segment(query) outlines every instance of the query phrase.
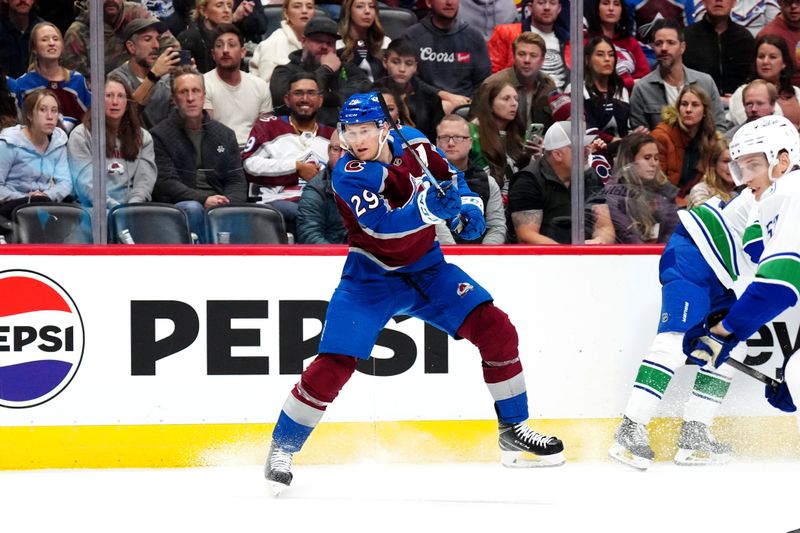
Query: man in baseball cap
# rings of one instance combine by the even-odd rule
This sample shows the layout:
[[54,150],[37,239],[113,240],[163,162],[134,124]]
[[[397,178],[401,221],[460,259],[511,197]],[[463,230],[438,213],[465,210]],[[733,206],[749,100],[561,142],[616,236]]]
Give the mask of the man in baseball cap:
[[[547,151],[553,150],[569,146],[572,144],[570,133],[571,133],[571,121],[560,121],[554,123],[546,132],[544,138],[543,148]],[[589,146],[597,137],[595,134],[584,134],[584,147]]]
[[365,72],[352,63],[343,63],[336,54],[335,43],[339,37],[337,23],[326,17],[317,17],[308,22],[304,30],[302,49],[292,52],[289,56],[289,63],[275,68],[270,83],[272,103],[283,102],[289,87],[290,80],[299,72],[311,73],[318,80],[320,91],[324,98],[323,105],[316,116],[319,122],[332,126],[337,122],[338,111],[345,99],[353,94],[367,92],[371,84]]
[[[544,156],[533,161],[512,178],[508,198],[508,206],[517,242],[531,244],[571,244],[571,194],[570,187],[573,176],[572,165],[572,155],[571,122],[561,121],[553,124],[545,134],[543,144]],[[594,168],[590,167],[584,171],[585,236],[585,244],[609,244],[614,242],[615,235],[604,193],[603,181]],[[584,134],[582,141],[583,149],[588,157],[589,146],[596,140],[596,135]]]
[[159,37],[166,31],[166,25],[155,17],[145,17],[132,20],[127,24],[123,31],[125,47],[130,59],[112,72],[125,79],[133,91],[133,97],[142,107],[142,113],[145,127],[149,129],[166,117],[169,111],[171,103],[168,74],[180,61],[178,46],[170,46],[160,53]]

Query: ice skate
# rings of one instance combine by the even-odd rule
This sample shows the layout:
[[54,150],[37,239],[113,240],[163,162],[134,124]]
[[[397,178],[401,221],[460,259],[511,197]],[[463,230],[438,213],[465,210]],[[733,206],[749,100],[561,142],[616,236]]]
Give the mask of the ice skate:
[[558,438],[540,434],[532,430],[526,423],[510,424],[499,423],[499,445],[501,452],[501,463],[507,467],[526,467],[557,466],[566,462],[563,453],[563,444]]
[[265,467],[265,477],[268,481],[274,496],[278,496],[285,489],[290,485],[293,477],[291,470],[293,454],[279,448],[274,441],[271,444]]
[[720,464],[728,462],[731,457],[731,447],[716,440],[712,434],[709,426],[697,421],[683,421],[678,444],[678,450],[673,461],[679,465],[697,465]]
[[643,424],[638,424],[625,416],[615,435],[615,441],[609,450],[609,456],[614,459],[624,464],[640,470],[646,470],[650,465],[654,458],[654,453],[649,444],[647,430]]

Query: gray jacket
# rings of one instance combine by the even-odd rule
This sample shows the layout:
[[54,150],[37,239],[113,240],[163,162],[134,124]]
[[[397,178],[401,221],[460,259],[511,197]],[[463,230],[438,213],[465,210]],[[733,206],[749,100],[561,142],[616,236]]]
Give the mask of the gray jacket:
[[[651,130],[661,122],[661,114],[663,107],[672,103],[667,101],[665,89],[665,84],[658,67],[649,74],[642,78],[634,85],[630,100],[630,128],[634,129],[639,126],[644,126]],[[716,85],[712,78],[707,74],[684,67],[686,84],[692,85],[697,84],[707,92],[711,98],[715,123],[718,130],[725,131],[731,127],[731,123],[725,118],[725,111]]]
[[[107,198],[107,207],[110,208],[120,204],[145,202],[150,201],[157,174],[152,137],[148,131],[142,129],[143,143],[136,160],[130,161],[116,157],[106,158]],[[93,204],[92,161],[91,137],[84,124],[80,124],[71,133],[67,144],[74,189],[81,204],[89,207]]]

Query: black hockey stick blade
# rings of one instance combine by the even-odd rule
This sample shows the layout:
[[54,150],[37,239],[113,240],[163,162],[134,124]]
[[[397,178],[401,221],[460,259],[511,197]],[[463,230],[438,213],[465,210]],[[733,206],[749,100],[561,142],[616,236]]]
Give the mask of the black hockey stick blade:
[[737,360],[732,358],[727,358],[725,363],[767,385],[776,390],[780,386],[780,382]]

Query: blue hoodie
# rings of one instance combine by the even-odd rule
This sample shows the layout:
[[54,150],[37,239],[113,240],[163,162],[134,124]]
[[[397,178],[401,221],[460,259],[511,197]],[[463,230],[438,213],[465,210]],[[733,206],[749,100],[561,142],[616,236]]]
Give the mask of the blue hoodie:
[[0,203],[26,197],[33,191],[43,191],[52,201],[61,201],[72,192],[72,183],[67,154],[67,134],[59,128],[55,128],[47,148],[43,154],[38,151],[23,132],[24,126],[18,125],[3,130],[0,134]]

